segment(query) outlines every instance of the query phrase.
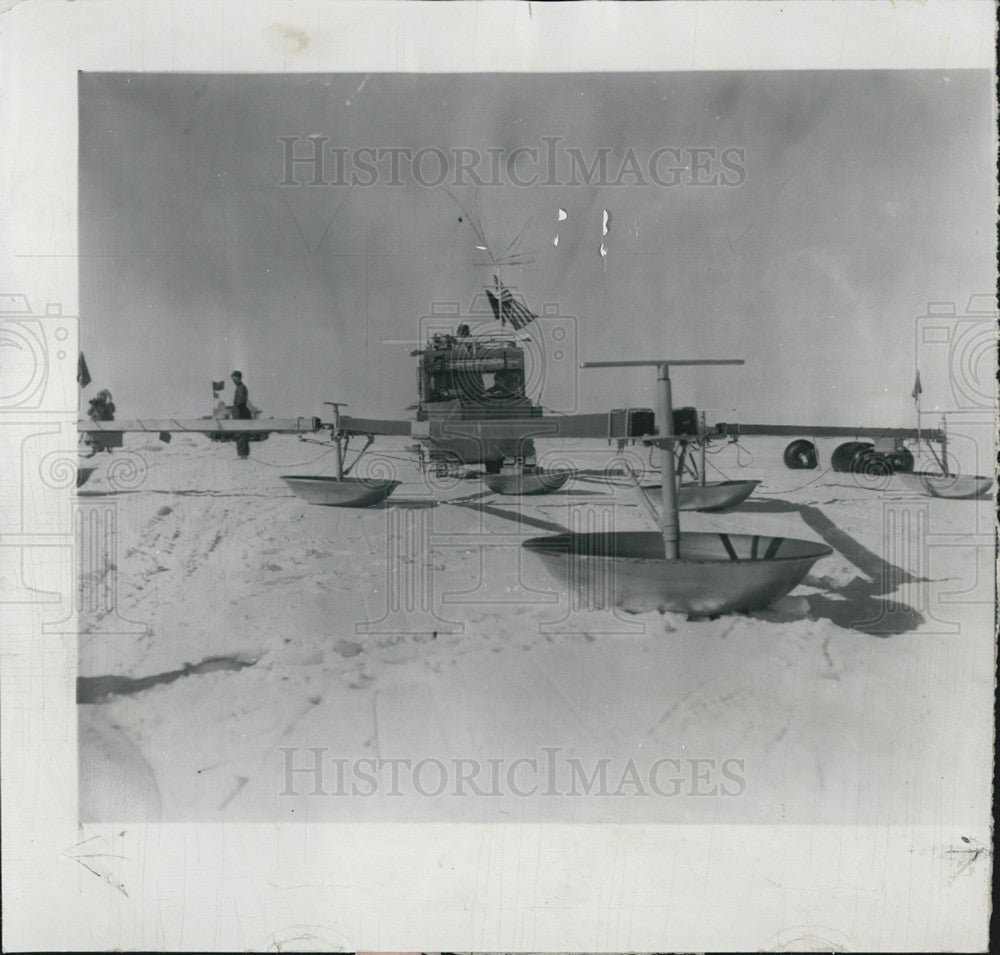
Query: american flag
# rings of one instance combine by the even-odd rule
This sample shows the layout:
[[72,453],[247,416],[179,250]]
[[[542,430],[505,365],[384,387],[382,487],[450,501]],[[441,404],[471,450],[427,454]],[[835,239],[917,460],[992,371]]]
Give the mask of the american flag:
[[510,291],[503,286],[499,286],[500,292],[499,297],[487,288],[486,293],[495,316],[503,325],[509,322],[515,330],[519,330],[536,319],[537,315],[532,312],[523,304],[515,299]]

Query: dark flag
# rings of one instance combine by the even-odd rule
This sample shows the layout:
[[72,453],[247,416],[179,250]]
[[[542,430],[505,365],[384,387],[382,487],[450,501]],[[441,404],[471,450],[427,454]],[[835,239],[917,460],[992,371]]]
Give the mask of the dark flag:
[[223,391],[225,387],[225,381],[212,381],[212,388],[213,392],[217,393]]
[[77,379],[78,383],[81,388],[86,388],[92,380],[85,360],[84,354],[80,351],[78,361],[78,366]]
[[496,320],[503,322],[500,312],[499,300],[497,298],[488,288],[486,291],[487,296]]
[[922,389],[919,370],[917,369],[915,381],[911,394],[915,404],[919,406],[919,398],[922,393]]
[[159,434],[159,440],[164,443],[168,443],[172,440],[172,436],[170,432],[166,431],[160,431]]
[[501,286],[499,298],[487,288],[486,293],[495,317],[503,324],[510,323],[515,330],[519,330],[538,317],[524,305],[515,299],[509,290]]

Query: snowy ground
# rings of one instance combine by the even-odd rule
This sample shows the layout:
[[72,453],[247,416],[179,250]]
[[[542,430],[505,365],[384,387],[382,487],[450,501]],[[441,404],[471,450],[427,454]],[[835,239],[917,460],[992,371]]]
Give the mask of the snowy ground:
[[[835,442],[822,443],[820,471],[788,471],[780,462],[784,440],[761,438],[715,447],[708,476],[763,480],[750,500],[729,514],[681,514],[682,529],[775,534],[822,541],[835,548],[792,593],[765,612],[689,621],[683,614],[628,614],[575,609],[520,541],[611,515],[617,529],[651,528],[634,490],[590,476],[575,478],[553,495],[519,499],[491,494],[479,480],[437,480],[421,475],[398,441],[380,441],[370,466],[404,481],[385,506],[362,510],[314,507],[292,495],[279,474],[332,474],[333,458],[323,447],[279,435],[251,446],[251,460],[238,461],[233,446],[182,434],[169,443],[127,435],[124,452],[93,458],[99,469],[79,494],[81,504],[112,520],[115,532],[104,536],[107,558],[84,563],[85,595],[99,584],[112,594],[80,621],[81,813],[87,819],[158,817],[164,821],[377,820],[914,824],[941,820],[981,822],[989,812],[993,674],[993,520],[991,502],[922,498],[890,479],[876,486],[825,469]],[[539,448],[542,461],[599,470],[615,458],[604,441]]]

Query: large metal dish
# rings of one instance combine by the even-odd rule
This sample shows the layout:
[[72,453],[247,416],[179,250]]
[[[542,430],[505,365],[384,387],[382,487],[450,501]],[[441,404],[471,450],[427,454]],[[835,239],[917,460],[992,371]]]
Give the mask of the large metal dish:
[[[727,481],[699,483],[687,483],[680,486],[678,496],[678,511],[705,511],[710,512],[721,511],[733,508],[747,499],[761,482],[757,480],[749,481]],[[645,490],[659,495],[662,485],[644,485]]]
[[536,469],[514,474],[484,474],[483,479],[485,484],[495,493],[506,495],[533,495],[549,493],[557,490],[563,486],[572,474],[571,470],[550,470]]
[[803,580],[816,561],[833,553],[831,548],[815,541],[747,534],[681,533],[678,559],[666,560],[660,532],[637,532],[562,534],[528,539],[521,546],[537,556],[556,580],[574,594],[581,607],[618,608],[631,612],[678,611],[696,615],[711,615],[761,609],[788,593]]
[[989,493],[993,485],[993,478],[979,475],[945,474],[929,472],[896,472],[896,476],[903,484],[912,489],[935,497],[955,499],[970,499],[984,497]]
[[318,476],[281,475],[282,480],[300,497],[312,504],[327,506],[348,507],[368,507],[382,502],[398,487],[400,482],[391,480],[359,479]]

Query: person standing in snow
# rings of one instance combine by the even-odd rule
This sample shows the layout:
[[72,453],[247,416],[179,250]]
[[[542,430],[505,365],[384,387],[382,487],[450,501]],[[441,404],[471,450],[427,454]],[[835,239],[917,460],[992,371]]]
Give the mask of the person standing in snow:
[[[242,380],[242,372],[234,371],[231,376],[234,385],[233,414],[233,419],[252,419],[252,413],[249,407],[248,389]],[[237,436],[237,453],[240,458],[247,458],[249,454],[249,434],[242,433]]]
[[[89,403],[88,417],[94,422],[113,421],[116,409],[109,390],[103,389]],[[87,457],[92,457],[102,450],[111,453],[112,447],[121,446],[115,435],[104,435],[96,433],[91,433],[85,437],[85,444],[90,446],[91,452]]]

